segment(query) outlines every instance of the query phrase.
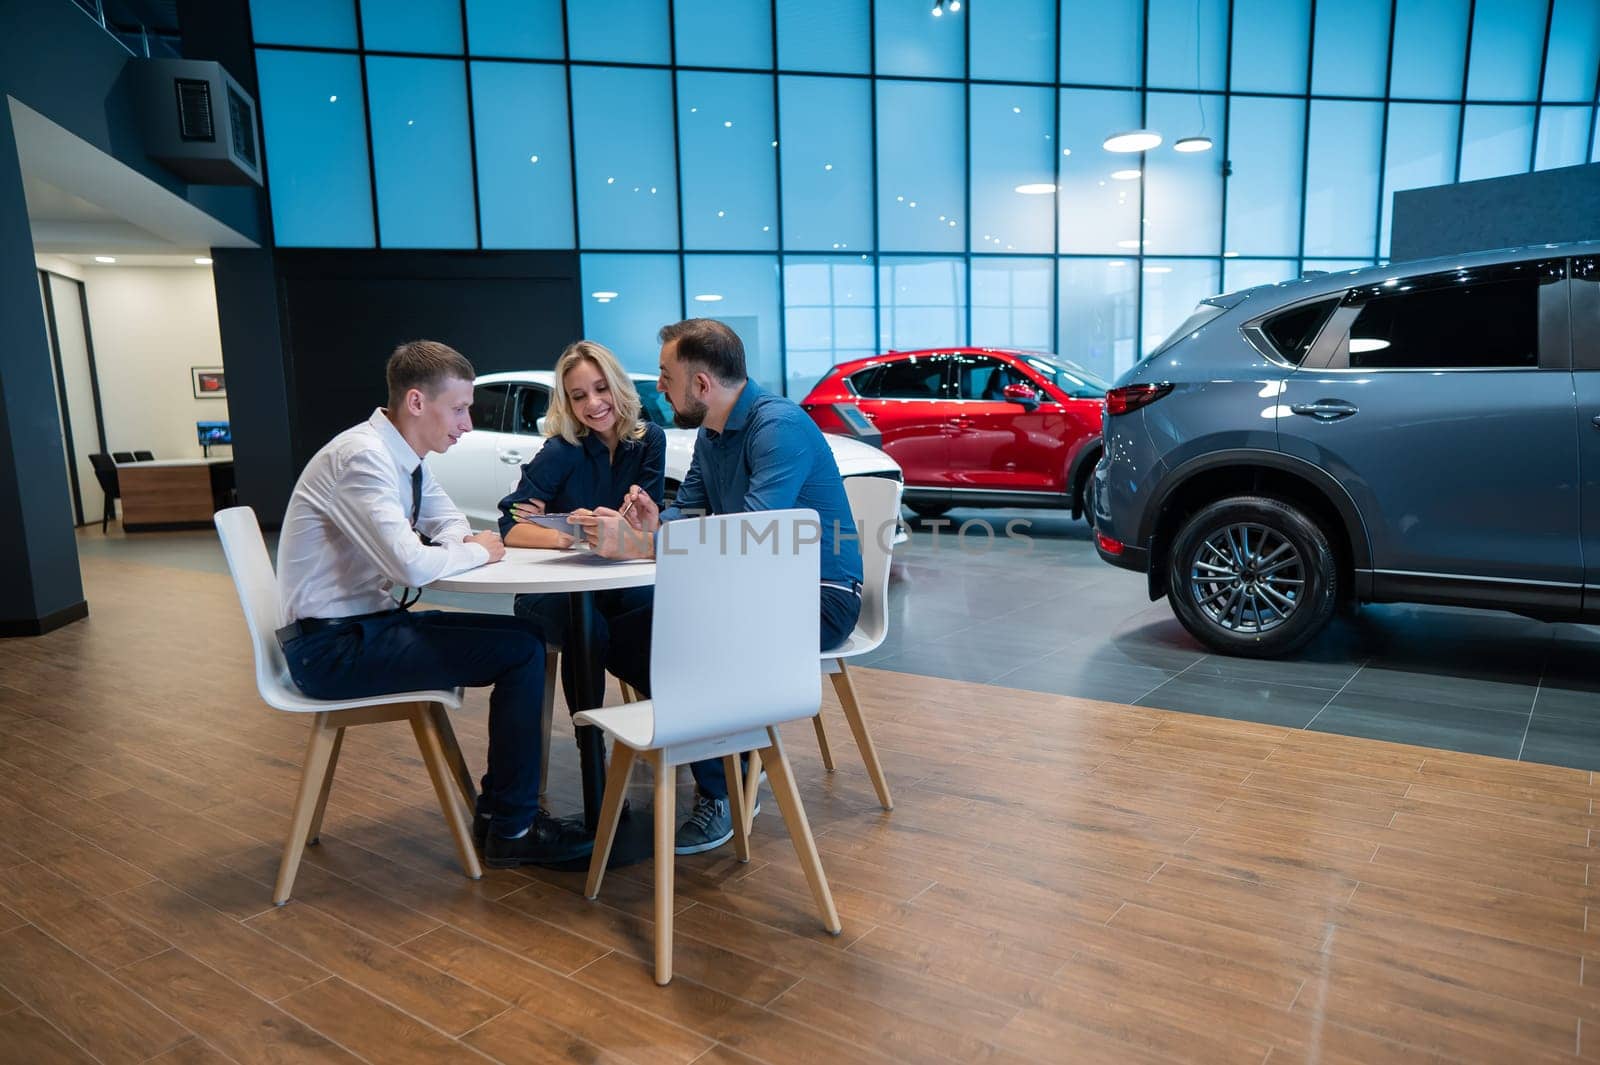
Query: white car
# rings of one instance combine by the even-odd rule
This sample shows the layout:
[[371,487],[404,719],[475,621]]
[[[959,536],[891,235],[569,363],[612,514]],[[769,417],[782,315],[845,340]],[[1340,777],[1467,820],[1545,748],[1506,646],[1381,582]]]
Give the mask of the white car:
[[[427,462],[437,480],[475,528],[496,528],[499,520],[498,503],[518,485],[522,468],[543,445],[542,422],[554,383],[553,371],[515,371],[478,376],[471,413],[474,428],[446,453],[429,455]],[[666,439],[666,494],[670,500],[686,475],[691,461],[696,431],[674,428],[670,406],[656,390],[656,378],[644,375],[631,375],[638,389],[646,417],[664,427]],[[842,477],[877,476],[903,480],[901,468],[887,453],[855,439],[825,433]]]

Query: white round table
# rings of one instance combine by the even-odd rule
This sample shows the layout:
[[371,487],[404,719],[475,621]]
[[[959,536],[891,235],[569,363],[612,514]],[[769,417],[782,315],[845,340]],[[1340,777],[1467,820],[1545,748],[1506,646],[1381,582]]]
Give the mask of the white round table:
[[[432,582],[429,588],[460,593],[499,594],[533,594],[568,593],[570,618],[563,651],[581,662],[591,658],[589,635],[593,608],[591,592],[654,585],[656,569],[654,560],[605,560],[586,549],[562,550],[508,548],[503,560]],[[605,786],[605,746],[598,728],[579,725],[575,730],[580,755],[585,823],[592,832],[597,824]],[[576,683],[569,712],[600,707],[605,693],[592,691],[587,669],[572,670]]]

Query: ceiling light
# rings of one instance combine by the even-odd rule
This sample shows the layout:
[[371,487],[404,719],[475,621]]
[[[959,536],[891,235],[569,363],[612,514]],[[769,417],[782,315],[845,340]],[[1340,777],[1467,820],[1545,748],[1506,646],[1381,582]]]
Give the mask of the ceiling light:
[[1124,169],[1115,171],[1109,175],[1114,180],[1119,180],[1123,181],[1132,180],[1136,180],[1141,177],[1142,173],[1141,169]]
[[698,302],[709,303],[722,301],[724,297],[721,294],[711,293],[693,295],[693,299]]
[[590,294],[597,300],[605,301],[619,297],[619,293],[612,291],[597,291]]
[[98,255],[93,257],[96,263],[107,264],[113,264],[117,261],[114,257],[101,255]]
[[943,5],[944,0],[936,0],[931,12],[932,17],[940,17],[944,14]]
[[1236,251],[1225,251],[1222,253],[1224,258],[1237,258],[1240,253]]
[[1211,138],[1204,136],[1183,137],[1173,144],[1174,151],[1190,153],[1209,151],[1214,146]]
[[208,266],[213,264],[212,258],[208,257],[195,257],[194,260],[195,265]]
[[1130,249],[1136,249],[1140,247],[1142,242],[1137,240],[1119,240],[1116,243],[1119,248]]
[[951,0],[950,7],[950,11],[953,13],[960,12],[962,5],[961,0]]
[[535,164],[539,162],[539,156],[536,154],[530,156],[530,163]]
[[1349,343],[1349,352],[1354,353],[1368,353],[1383,350],[1390,347],[1390,341],[1374,338],[1352,338]]
[[1162,274],[1171,273],[1173,269],[1171,266],[1153,265],[1147,265],[1143,267],[1143,273],[1154,274]]
[[337,95],[330,95],[329,100],[330,103],[335,103],[338,99]]
[[1027,183],[1016,186],[1014,190],[1017,194],[1028,195],[1045,195],[1052,194],[1057,191],[1057,186],[1052,183],[1044,183]]
[[1117,153],[1130,153],[1146,151],[1159,146],[1163,142],[1160,134],[1151,130],[1139,129],[1114,134],[1107,137],[1103,143],[1104,150]]
[[1125,267],[1127,264],[1126,260],[1110,260],[1107,265],[1110,267],[1117,268]]
[[1062,156],[1071,156],[1071,148],[1062,148]]

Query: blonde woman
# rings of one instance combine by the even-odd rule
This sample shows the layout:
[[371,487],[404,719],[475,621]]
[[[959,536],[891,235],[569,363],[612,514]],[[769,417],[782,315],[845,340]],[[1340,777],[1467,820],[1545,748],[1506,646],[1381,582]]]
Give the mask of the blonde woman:
[[[576,341],[565,350],[555,366],[555,383],[545,421],[547,441],[524,467],[518,488],[500,502],[500,529],[507,547],[566,548],[574,542],[568,534],[527,522],[534,515],[621,507],[631,485],[639,485],[659,506],[665,485],[665,437],[662,428],[644,417],[636,388],[609,348],[589,340]],[[594,691],[603,691],[603,665],[609,641],[609,619],[651,602],[651,588],[639,588],[594,594],[593,661],[579,664],[569,655],[562,655],[563,683],[571,705],[574,668],[589,668]],[[568,613],[566,595],[517,595],[514,611],[530,621],[550,645],[563,645]]]

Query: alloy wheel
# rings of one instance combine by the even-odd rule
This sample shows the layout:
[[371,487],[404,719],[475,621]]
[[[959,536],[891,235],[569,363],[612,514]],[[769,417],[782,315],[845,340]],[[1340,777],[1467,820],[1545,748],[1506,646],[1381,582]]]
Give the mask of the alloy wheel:
[[1305,560],[1298,548],[1278,531],[1257,523],[1232,523],[1214,531],[1196,550],[1190,566],[1190,593],[1195,604],[1214,625],[1238,634],[1258,634],[1268,632],[1287,622],[1300,605],[1306,578]]

